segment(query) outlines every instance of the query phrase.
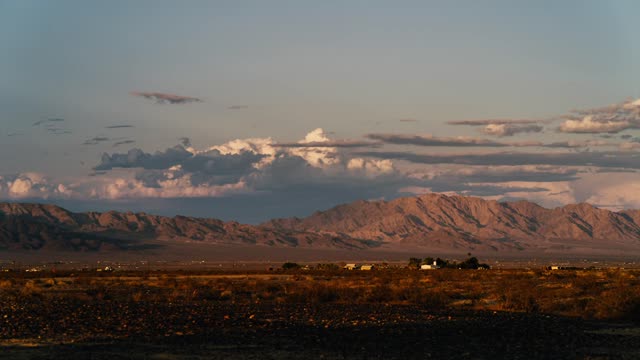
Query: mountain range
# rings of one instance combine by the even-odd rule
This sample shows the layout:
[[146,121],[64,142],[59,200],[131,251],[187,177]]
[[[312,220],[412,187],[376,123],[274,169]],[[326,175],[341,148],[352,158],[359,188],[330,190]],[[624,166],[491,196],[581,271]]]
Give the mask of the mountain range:
[[401,198],[390,201],[358,201],[317,212],[306,218],[274,219],[259,225],[248,225],[235,222],[181,216],[167,217],[131,212],[96,212],[74,213],[54,205],[11,203],[0,203],[0,250],[33,250],[96,251],[106,250],[141,251],[160,248],[165,244],[197,243],[221,246],[261,246],[289,248],[312,248],[360,250],[383,249],[399,250],[421,248],[445,252],[464,251],[505,253],[510,252],[613,253],[627,254],[640,252],[640,210],[610,211],[584,203],[548,209],[528,201],[498,202],[473,197],[428,194],[420,196]]

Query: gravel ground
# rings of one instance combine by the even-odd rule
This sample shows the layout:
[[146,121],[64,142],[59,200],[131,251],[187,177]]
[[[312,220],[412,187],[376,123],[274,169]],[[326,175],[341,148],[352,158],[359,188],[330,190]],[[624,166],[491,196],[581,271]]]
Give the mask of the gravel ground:
[[348,304],[238,304],[216,301],[192,303],[180,303],[135,301],[86,301],[63,298],[40,302],[0,301],[0,358],[5,359],[323,359],[634,359],[640,358],[640,327],[625,323],[597,322],[539,314],[474,311],[435,311],[416,305]]

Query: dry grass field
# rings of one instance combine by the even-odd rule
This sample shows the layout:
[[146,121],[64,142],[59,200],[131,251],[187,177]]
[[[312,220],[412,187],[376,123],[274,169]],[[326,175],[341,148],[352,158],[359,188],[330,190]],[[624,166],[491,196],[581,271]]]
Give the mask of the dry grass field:
[[538,358],[607,359],[640,357],[640,270],[607,269],[599,270],[473,270],[441,269],[433,271],[402,269],[382,269],[373,271],[321,270],[296,270],[265,272],[210,272],[156,271],[150,272],[0,273],[0,357],[13,358],[145,358],[337,358],[422,358],[437,357],[460,358]]

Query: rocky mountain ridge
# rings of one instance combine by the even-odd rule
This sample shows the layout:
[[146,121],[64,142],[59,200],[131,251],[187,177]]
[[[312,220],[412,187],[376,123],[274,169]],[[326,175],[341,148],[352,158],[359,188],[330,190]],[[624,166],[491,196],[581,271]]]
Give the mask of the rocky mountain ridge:
[[325,211],[321,211],[303,219],[293,218],[272,220],[262,225],[274,229],[292,229],[300,231],[328,232],[404,246],[413,245],[450,249],[468,248],[474,250],[547,249],[571,243],[622,245],[640,249],[640,210],[613,212],[584,203],[549,209],[528,201],[500,202],[462,196],[448,196],[434,193],[413,197],[400,198],[390,201],[360,201],[335,207]]
[[140,250],[161,247],[163,242],[200,242],[215,245],[254,245],[294,247],[361,249],[377,246],[375,242],[353,239],[347,236],[334,236],[324,233],[268,228],[218,220],[181,216],[169,217],[129,212],[123,213],[114,211],[75,213],[54,205],[13,203],[0,203],[0,249],[35,249],[76,250],[101,250],[106,249],[129,250]]
[[140,213],[111,211],[75,213],[54,205],[11,203],[0,203],[0,249],[114,250],[141,250],[159,248],[165,243],[177,244],[191,242],[215,245],[267,246],[289,248],[316,248],[359,249],[383,248],[399,250],[419,247],[447,251],[544,251],[579,251],[586,248],[595,251],[640,251],[640,210],[613,212],[584,203],[549,209],[527,201],[509,202],[497,202],[473,197],[427,194],[421,196],[401,198],[390,201],[358,201],[317,212],[306,218],[275,219],[259,225],[249,225],[212,219],[181,216],[167,217]]

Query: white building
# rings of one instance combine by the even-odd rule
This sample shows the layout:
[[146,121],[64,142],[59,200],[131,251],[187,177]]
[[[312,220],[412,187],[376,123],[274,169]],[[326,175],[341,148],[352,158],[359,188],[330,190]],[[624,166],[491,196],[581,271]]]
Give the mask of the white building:
[[433,264],[423,264],[420,266],[420,270],[433,270],[441,268],[438,266],[436,261],[433,261]]

